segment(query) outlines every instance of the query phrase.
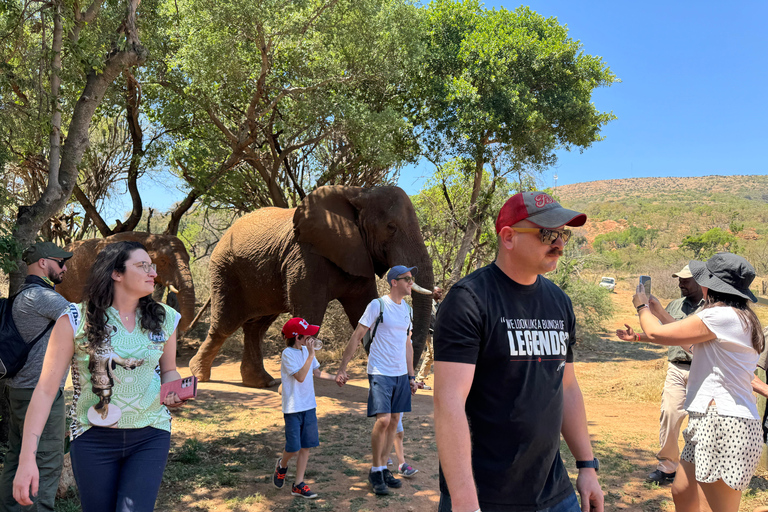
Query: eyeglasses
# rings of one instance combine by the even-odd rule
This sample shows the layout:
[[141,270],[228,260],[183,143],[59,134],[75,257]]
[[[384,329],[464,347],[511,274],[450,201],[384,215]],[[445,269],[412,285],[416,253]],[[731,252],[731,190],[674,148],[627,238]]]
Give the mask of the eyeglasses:
[[514,231],[532,233],[538,232],[540,236],[540,239],[543,244],[550,245],[554,244],[558,237],[562,238],[564,244],[566,244],[570,238],[572,233],[570,229],[556,230],[558,229],[536,228],[525,228],[511,227]]
[[156,271],[157,267],[156,264],[152,263],[142,262],[140,262],[135,264],[136,267],[141,267],[144,271],[144,272],[148,274],[152,271]]
[[403,280],[407,282],[408,283],[412,283],[414,280],[414,278],[410,276],[405,276],[407,277],[400,277],[395,279],[398,280]]
[[62,269],[66,262],[66,260],[64,259],[60,260],[53,258],[47,257],[49,258],[45,258],[45,259],[56,262],[59,268]]

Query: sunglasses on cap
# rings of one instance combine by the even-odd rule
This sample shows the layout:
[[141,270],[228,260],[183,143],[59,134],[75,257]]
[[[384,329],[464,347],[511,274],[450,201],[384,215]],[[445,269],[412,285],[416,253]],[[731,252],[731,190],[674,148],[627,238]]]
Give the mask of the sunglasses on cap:
[[543,228],[525,228],[511,227],[511,229],[517,232],[534,233],[538,232],[542,243],[548,245],[554,244],[558,237],[562,238],[564,244],[566,244],[570,238],[572,233],[570,229],[562,229],[562,230]]

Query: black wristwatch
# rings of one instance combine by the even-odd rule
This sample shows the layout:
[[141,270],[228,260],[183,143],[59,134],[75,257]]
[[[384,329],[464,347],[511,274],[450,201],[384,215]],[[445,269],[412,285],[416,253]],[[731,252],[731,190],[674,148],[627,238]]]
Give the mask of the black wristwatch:
[[591,468],[595,470],[597,473],[599,470],[599,460],[595,457],[593,460],[589,461],[576,461],[576,465],[577,469],[586,468]]

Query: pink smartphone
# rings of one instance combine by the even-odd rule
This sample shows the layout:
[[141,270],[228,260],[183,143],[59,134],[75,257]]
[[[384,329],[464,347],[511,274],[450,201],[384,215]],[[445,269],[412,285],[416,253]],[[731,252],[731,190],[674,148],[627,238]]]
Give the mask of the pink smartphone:
[[196,397],[197,389],[197,378],[193,376],[188,377],[165,383],[161,385],[161,394],[160,392],[161,402],[165,400],[165,398],[170,392],[174,392],[178,395],[180,399],[185,400]]

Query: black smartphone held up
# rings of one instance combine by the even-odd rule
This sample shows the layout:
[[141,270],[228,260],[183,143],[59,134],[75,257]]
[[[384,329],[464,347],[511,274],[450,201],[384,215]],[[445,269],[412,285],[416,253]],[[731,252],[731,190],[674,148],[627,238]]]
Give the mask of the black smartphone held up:
[[639,277],[639,283],[643,285],[645,289],[645,293],[649,298],[651,294],[651,277],[647,275],[642,275],[640,276]]

